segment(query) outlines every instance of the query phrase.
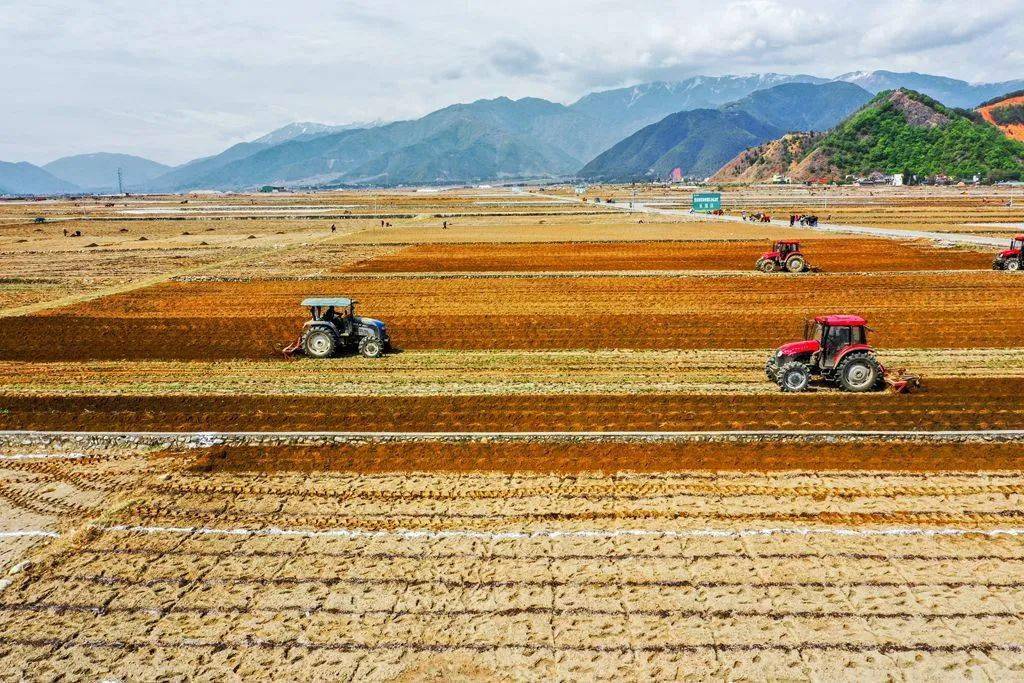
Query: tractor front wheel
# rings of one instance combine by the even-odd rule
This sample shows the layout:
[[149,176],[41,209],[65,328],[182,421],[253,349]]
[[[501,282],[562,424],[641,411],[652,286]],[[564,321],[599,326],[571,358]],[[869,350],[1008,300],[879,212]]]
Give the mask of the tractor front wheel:
[[374,337],[364,337],[359,344],[359,353],[368,358],[378,358],[382,356],[384,351],[383,345],[381,341]]
[[775,261],[770,259],[767,259],[763,261],[762,269],[763,272],[768,273],[776,272],[778,269],[778,265]]
[[321,359],[330,357],[335,353],[337,342],[333,334],[329,331],[320,329],[310,331],[305,337],[303,341],[303,349],[306,355],[313,358]]
[[800,273],[804,271],[806,267],[805,259],[801,256],[794,256],[786,261],[786,269],[791,273]]
[[782,391],[792,393],[802,392],[807,390],[810,382],[810,369],[805,363],[798,361],[792,361],[782,366],[778,373],[777,381]]
[[865,392],[877,388],[882,379],[882,369],[875,356],[864,354],[855,354],[846,357],[841,361],[837,369],[837,373],[841,385],[844,390],[851,392]]
[[765,372],[768,379],[773,382],[778,382],[778,377],[779,367],[773,353],[767,360],[765,364]]

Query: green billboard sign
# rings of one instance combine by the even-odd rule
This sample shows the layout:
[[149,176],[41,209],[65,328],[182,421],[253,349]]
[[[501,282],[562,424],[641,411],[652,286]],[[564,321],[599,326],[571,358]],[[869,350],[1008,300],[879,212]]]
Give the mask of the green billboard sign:
[[692,196],[692,208],[694,212],[709,212],[721,209],[721,193],[694,193]]

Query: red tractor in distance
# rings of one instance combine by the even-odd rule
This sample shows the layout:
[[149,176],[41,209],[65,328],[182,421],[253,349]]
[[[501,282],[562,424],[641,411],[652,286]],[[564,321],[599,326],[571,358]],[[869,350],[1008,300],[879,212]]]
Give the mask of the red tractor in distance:
[[993,270],[1002,270],[1016,272],[1024,270],[1024,234],[1014,236],[1011,241],[1010,248],[999,252],[992,264]]
[[827,383],[851,392],[865,392],[883,388],[887,383],[898,393],[903,393],[921,385],[919,378],[905,374],[901,370],[890,377],[875,355],[874,349],[868,344],[866,321],[861,317],[853,315],[827,315],[808,320],[805,329],[804,340],[784,344],[769,356],[765,368],[766,375],[785,392],[801,392],[808,389],[813,375],[818,376]]
[[772,250],[763,254],[755,264],[755,269],[768,273],[777,272],[783,270],[793,273],[800,273],[812,270],[800,249],[800,243],[796,241],[778,241],[773,244]]

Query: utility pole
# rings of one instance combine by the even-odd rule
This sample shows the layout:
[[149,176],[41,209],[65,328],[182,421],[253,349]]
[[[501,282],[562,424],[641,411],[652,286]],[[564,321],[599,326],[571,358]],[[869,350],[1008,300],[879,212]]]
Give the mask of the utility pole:
[[118,188],[119,194],[124,195],[123,182],[123,178],[122,169],[118,166],[117,172]]

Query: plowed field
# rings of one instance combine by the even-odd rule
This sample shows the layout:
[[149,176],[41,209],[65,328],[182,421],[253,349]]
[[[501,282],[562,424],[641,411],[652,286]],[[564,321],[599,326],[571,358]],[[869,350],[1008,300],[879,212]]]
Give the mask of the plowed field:
[[[348,272],[460,272],[662,270],[747,270],[770,245],[763,241],[689,242],[502,244],[431,244],[412,246],[390,254],[349,264],[340,270]],[[957,249],[939,249],[931,245],[872,239],[808,239],[793,235],[788,237],[803,240],[803,252],[811,263],[827,272],[901,271],[966,269],[989,269],[993,256],[984,253]]]
[[298,302],[307,294],[347,294],[363,302],[362,313],[386,320],[396,346],[409,349],[768,348],[799,335],[806,317],[831,311],[864,314],[878,331],[874,339],[880,348],[1018,347],[1024,339],[1024,279],[1000,272],[888,275],[667,277],[612,278],[373,279],[305,281],[168,283],[38,315],[6,318],[0,326],[0,357],[13,360],[194,359],[269,358],[297,335],[304,317]]
[[[192,466],[199,473],[237,472],[350,472],[358,474],[419,471],[428,472],[527,472],[569,474],[630,471],[645,472],[712,471],[883,470],[896,467],[907,472],[1019,470],[1024,453],[1023,443],[959,443],[937,444],[911,441],[887,442],[804,443],[785,441],[643,443],[604,441],[584,442],[434,442],[367,443],[321,446],[263,447],[240,446],[207,449]],[[889,492],[893,495],[915,495],[913,487]],[[217,490],[204,483],[196,483],[196,490],[210,492]],[[820,493],[841,497],[843,492],[834,488]],[[1005,490],[1007,494],[1024,495],[1023,487]],[[534,491],[534,495],[557,494],[557,489]],[[447,495],[439,490],[435,496],[440,500]]]
[[[0,596],[0,652],[10,678],[204,678],[421,680],[425,678],[563,680],[685,677],[696,671],[726,679],[878,679],[897,672],[909,678],[1017,678],[1024,668],[1021,621],[1024,605],[1023,549],[1017,537],[995,531],[1019,521],[1020,475],[1000,473],[914,475],[878,472],[841,473],[544,475],[476,473],[314,474],[195,472],[180,458],[166,458],[110,512],[56,543],[48,555],[12,576]],[[101,490],[116,483],[87,475],[84,480]]]
[[[10,277],[0,305],[33,304],[0,321],[0,430],[72,430],[72,435],[0,433],[0,677],[15,680],[637,680],[703,677],[718,680],[1016,680],[1024,678],[1024,440],[1012,433],[919,433],[1024,428],[1024,277],[988,271],[988,253],[793,230],[823,274],[769,276],[748,271],[778,227],[639,216],[501,191],[453,191],[128,199],[109,206],[86,200],[0,204],[0,262]],[[840,312],[866,315],[882,362],[924,375],[924,391],[910,395],[845,393],[820,387],[801,395],[782,394],[763,377],[765,349],[799,336],[807,316]],[[961,230],[970,221],[1017,220],[1009,189],[871,191],[852,188],[821,190],[783,188],[724,195],[729,210],[809,206],[855,223]],[[301,298],[314,294],[356,297],[362,314],[386,320],[400,352],[378,359],[285,362],[277,352],[302,329]],[[672,431],[899,430],[916,434],[615,434]],[[88,236],[64,239],[57,219],[74,218]],[[390,434],[213,434],[217,432],[397,432]],[[167,430],[193,432],[185,438],[135,433]]]
[[927,382],[927,391],[910,395],[829,393],[790,395],[581,395],[325,397],[249,396],[87,396],[65,397],[18,396],[0,397],[0,429],[75,430],[136,430],[229,431],[233,430],[392,431],[691,430],[748,429],[873,429],[922,430],[1019,428],[1024,422],[1024,379],[935,379]]

